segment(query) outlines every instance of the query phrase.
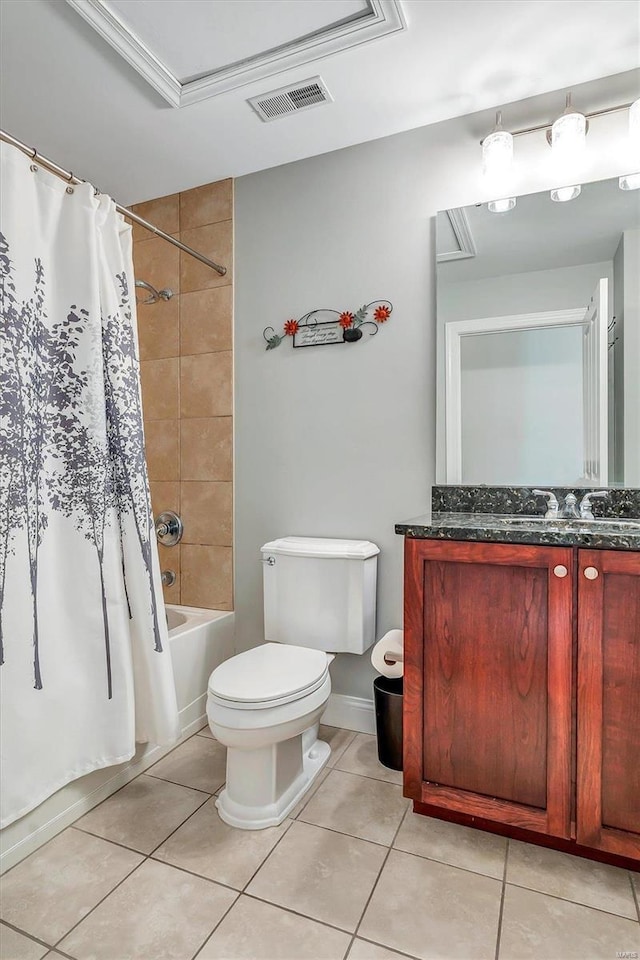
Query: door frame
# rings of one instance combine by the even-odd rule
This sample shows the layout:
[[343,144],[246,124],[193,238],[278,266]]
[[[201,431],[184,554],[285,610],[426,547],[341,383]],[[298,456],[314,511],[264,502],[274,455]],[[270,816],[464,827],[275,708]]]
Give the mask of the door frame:
[[[572,326],[581,326],[587,329],[593,314],[581,307],[573,309],[483,318],[460,321],[450,321],[445,324],[445,422],[446,484],[460,484],[462,480],[462,386],[461,349],[463,337],[479,336],[487,334]],[[593,483],[606,483],[606,477],[602,480],[594,480]]]

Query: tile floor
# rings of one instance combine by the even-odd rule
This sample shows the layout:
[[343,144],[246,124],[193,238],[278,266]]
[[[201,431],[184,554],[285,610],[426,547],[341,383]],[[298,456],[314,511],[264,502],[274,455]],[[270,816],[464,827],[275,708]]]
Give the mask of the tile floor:
[[327,727],[321,733],[332,745],[330,764],[313,790],[282,826],[258,832],[235,831],[217,818],[214,796],[224,784],[225,750],[203,729],[2,877],[0,952],[2,960],[38,960],[63,956],[79,960],[299,960],[384,960],[454,958],[461,960],[611,960],[640,953],[640,875],[413,814],[401,791],[401,775],[378,764],[374,737]]

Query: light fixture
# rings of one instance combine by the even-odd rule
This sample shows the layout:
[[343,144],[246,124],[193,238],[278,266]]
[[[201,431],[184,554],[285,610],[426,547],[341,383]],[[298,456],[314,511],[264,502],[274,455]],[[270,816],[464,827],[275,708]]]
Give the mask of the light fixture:
[[516,205],[516,198],[513,197],[489,201],[488,206],[488,210],[493,213],[503,213],[512,210]]
[[504,198],[488,202],[488,209],[493,213],[504,213],[516,206],[516,197],[503,197],[512,190],[510,181],[514,157],[514,138],[545,131],[547,140],[552,149],[553,163],[556,169],[555,181],[571,185],[552,189],[550,196],[554,202],[566,202],[577,198],[581,192],[581,184],[574,182],[581,179],[581,167],[586,149],[586,137],[591,120],[623,111],[628,112],[629,132],[629,161],[627,169],[633,171],[619,177],[619,188],[626,191],[640,189],[640,98],[631,103],[621,103],[584,114],[575,109],[572,103],[572,94],[567,93],[565,110],[552,124],[542,123],[511,131],[504,130],[502,126],[502,112],[497,110],[495,128],[480,141],[482,148],[482,167],[488,194]]
[[483,175],[493,185],[502,187],[510,175],[513,161],[513,135],[502,128],[502,112],[497,110],[495,127],[492,131],[482,142]]
[[577,198],[581,192],[581,185],[575,185],[559,188],[554,188],[550,193],[551,200],[558,202],[566,202]]
[[[628,124],[630,150],[633,161],[640,166],[640,98],[632,103],[629,109]],[[619,187],[623,190],[631,190],[640,189],[640,172],[624,175],[619,178]]]
[[574,109],[572,104],[571,93],[567,93],[565,111],[554,122],[551,129],[551,143],[554,159],[561,164],[574,164],[581,159],[585,149],[587,128],[588,128],[586,117]]

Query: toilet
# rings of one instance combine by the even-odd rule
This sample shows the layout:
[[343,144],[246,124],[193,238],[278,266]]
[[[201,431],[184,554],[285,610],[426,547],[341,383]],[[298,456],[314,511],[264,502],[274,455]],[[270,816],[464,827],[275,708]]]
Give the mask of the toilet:
[[330,745],[318,739],[318,727],[332,688],[328,667],[336,653],[363,654],[375,641],[376,580],[378,547],[370,541],[298,537],[284,537],[262,546],[265,642],[220,664],[209,677],[207,704],[209,726],[214,737],[227,748],[227,782],[216,802],[221,819],[235,828],[258,830],[281,823],[301,799],[330,757]]

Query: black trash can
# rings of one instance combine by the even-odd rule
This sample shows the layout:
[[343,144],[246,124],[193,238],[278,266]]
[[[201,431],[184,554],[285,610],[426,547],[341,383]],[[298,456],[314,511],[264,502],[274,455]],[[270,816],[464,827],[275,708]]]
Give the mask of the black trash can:
[[403,682],[402,678],[389,678],[380,676],[375,678],[373,683],[376,721],[378,756],[380,763],[393,770],[402,770],[403,766]]

